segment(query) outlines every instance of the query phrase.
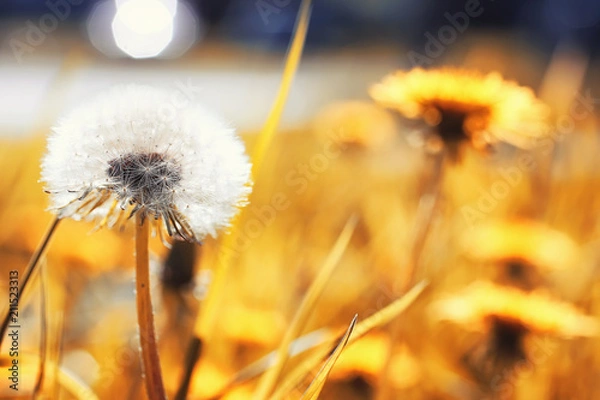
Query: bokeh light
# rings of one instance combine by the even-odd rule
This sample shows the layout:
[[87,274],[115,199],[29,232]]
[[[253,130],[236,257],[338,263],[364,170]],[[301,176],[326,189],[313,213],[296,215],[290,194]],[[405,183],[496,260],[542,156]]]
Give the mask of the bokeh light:
[[[138,0],[104,0],[95,4],[86,21],[86,27],[89,39],[93,46],[102,53],[110,58],[127,57],[138,58],[142,59],[155,57],[172,59],[182,56],[203,36],[205,29],[202,19],[186,1],[152,0],[153,5],[157,5],[155,11],[147,10],[145,1],[142,5]],[[155,13],[160,21],[164,25],[162,29],[157,29],[158,25],[149,19],[151,13]],[[138,5],[145,9],[141,14],[136,14]],[[128,18],[133,20],[133,24],[128,24]],[[121,19],[124,15],[125,20]]]
[[112,23],[112,30],[117,46],[127,54],[134,58],[149,58],[157,56],[166,48],[173,38],[174,16],[165,2],[158,0],[131,0],[117,4],[117,12]]

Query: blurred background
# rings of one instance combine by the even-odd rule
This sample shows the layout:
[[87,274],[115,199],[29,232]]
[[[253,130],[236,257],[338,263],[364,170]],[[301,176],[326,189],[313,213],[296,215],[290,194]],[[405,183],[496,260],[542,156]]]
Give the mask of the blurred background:
[[[600,226],[592,216],[600,214],[598,188],[598,136],[600,4],[597,0],[446,0],[314,0],[304,53],[279,128],[256,184],[246,218],[255,222],[276,193],[288,196],[290,206],[266,223],[238,256],[215,331],[189,383],[190,398],[206,399],[220,392],[234,374],[277,347],[295,311],[350,215],[359,215],[356,232],[303,332],[331,334],[345,328],[355,313],[368,317],[402,294],[411,278],[406,274],[416,217],[429,177],[423,152],[407,145],[415,126],[376,106],[368,94],[369,87],[394,70],[452,65],[485,72],[494,71],[531,89],[552,108],[551,130],[562,133],[582,132],[551,142],[552,152],[534,151],[539,168],[525,174],[484,218],[528,218],[542,224],[531,231],[533,245],[523,244],[523,252],[534,251],[538,235],[542,254],[552,254],[554,229],[568,236],[575,255],[566,271],[536,280],[534,285],[576,305],[589,315],[600,314]],[[300,0],[0,0],[0,276],[24,267],[52,218],[39,180],[39,163],[51,125],[67,110],[117,83],[136,82],[165,86],[212,108],[237,127],[251,152],[255,136],[267,118],[280,83],[283,64],[300,5]],[[492,159],[474,154],[445,177],[445,206],[426,249],[421,274],[437,286],[412,309],[400,333],[379,329],[343,358],[325,398],[372,399],[382,372],[388,370],[395,388],[407,399],[482,399],[477,375],[488,354],[471,350],[476,340],[459,329],[428,320],[427,305],[446,290],[457,290],[478,279],[494,276],[494,267],[464,256],[473,245],[462,206],[476,206],[515,163],[514,154],[501,147]],[[24,312],[22,345],[29,355],[39,354],[41,332],[48,334],[48,365],[58,365],[91,388],[101,398],[143,398],[134,305],[132,231],[103,230],[90,236],[93,224],[63,221],[48,253],[49,299],[47,329],[40,328],[39,284],[35,286]],[[202,247],[169,250],[154,242],[152,271],[165,381],[170,394],[181,388],[197,311],[215,268],[216,240],[207,240]],[[521,398],[569,398],[581,392],[598,399],[597,379],[600,369],[600,341],[551,342],[549,354],[526,375],[501,375]],[[339,145],[340,157],[321,168],[325,143],[331,144],[331,133],[346,129],[352,140]],[[497,234],[502,257],[530,233],[509,225]],[[24,387],[32,388],[38,359],[24,360]],[[252,384],[240,386],[228,399],[250,399]],[[0,277],[2,301],[9,285]],[[71,382],[61,374],[61,386]],[[49,378],[50,390],[58,390]]]
[[[54,95],[53,107],[67,107],[111,84],[132,80],[193,86],[194,95],[210,104],[240,128],[252,130],[259,128],[275,92],[283,59],[299,6],[300,0],[56,0],[3,0],[0,4],[0,84],[3,89],[0,99],[0,135],[24,136],[40,118],[38,111],[48,99],[48,89],[60,77],[60,100]],[[315,2],[307,42],[307,50],[285,114],[284,125],[293,126],[304,121],[327,103],[335,99],[366,98],[366,87],[391,69],[454,63],[486,70],[495,69],[534,87],[541,81],[545,69],[533,67],[546,65],[559,45],[585,57],[595,57],[598,53],[600,3],[592,0],[497,1],[485,0],[433,2],[410,0],[328,0]]]

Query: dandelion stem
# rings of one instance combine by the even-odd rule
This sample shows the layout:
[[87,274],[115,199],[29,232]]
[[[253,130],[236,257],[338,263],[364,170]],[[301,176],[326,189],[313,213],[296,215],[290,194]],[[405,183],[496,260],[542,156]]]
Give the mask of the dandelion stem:
[[154,318],[151,300],[149,272],[148,233],[148,224],[143,221],[140,213],[136,213],[136,290],[138,322],[140,333],[140,340],[143,369],[145,385],[148,399],[153,400],[166,399],[165,390],[163,384],[160,363],[157,346],[157,342],[154,327]]
[[[431,228],[432,223],[440,202],[440,195],[444,169],[445,160],[447,156],[444,151],[435,155],[430,159],[431,175],[429,183],[420,199],[416,218],[415,229],[409,264],[408,287],[413,287],[420,263],[422,253]],[[394,344],[397,342],[401,332],[401,322],[397,320],[392,322],[390,329],[390,340],[386,358],[384,362],[381,374],[381,379],[375,397],[376,400],[386,400],[393,397],[392,394],[391,382],[389,376]]]
[[[19,299],[23,297],[24,291],[27,287],[31,277],[35,271],[46,250],[55,231],[58,226],[60,221],[60,217],[55,217],[49,226],[45,234],[33,255],[32,256],[29,263],[23,273],[19,288],[16,307],[19,307]],[[6,335],[6,331],[8,327],[10,319],[10,309],[7,309],[2,321],[2,325],[0,328],[0,347]]]
[[425,244],[429,234],[434,217],[438,209],[441,197],[440,195],[446,156],[444,151],[432,157],[431,166],[432,174],[430,178],[429,184],[419,202],[419,206],[417,212],[414,237],[412,248],[409,268],[410,268],[408,279],[408,288],[415,284],[415,277],[420,264],[421,258]]

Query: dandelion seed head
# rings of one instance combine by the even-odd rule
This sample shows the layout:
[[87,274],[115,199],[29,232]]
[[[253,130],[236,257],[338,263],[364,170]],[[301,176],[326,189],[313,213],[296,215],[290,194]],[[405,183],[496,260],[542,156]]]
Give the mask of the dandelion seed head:
[[116,87],[74,110],[56,125],[48,140],[48,150],[42,162],[42,180],[50,197],[51,207],[60,217],[91,218],[109,226],[117,225],[137,213],[156,222],[170,235],[176,234],[188,240],[199,240],[207,234],[215,236],[217,231],[227,226],[239,207],[244,205],[250,192],[250,164],[243,145],[233,130],[200,105],[193,104],[181,106],[180,93],[139,85],[128,85]]

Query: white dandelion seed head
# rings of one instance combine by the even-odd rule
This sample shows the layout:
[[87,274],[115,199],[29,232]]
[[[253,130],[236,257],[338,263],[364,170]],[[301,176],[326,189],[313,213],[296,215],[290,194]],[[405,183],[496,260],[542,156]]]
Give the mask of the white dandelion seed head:
[[218,230],[227,226],[239,207],[244,205],[251,190],[250,179],[251,167],[242,142],[232,129],[200,105],[178,106],[179,93],[140,85],[116,86],[90,102],[75,109],[55,126],[48,140],[48,150],[42,161],[41,178],[50,197],[51,207],[60,217],[91,218],[110,226],[121,223],[135,213],[159,223],[170,235],[177,234],[188,240],[199,240],[208,234],[214,236]]

